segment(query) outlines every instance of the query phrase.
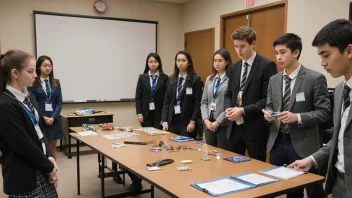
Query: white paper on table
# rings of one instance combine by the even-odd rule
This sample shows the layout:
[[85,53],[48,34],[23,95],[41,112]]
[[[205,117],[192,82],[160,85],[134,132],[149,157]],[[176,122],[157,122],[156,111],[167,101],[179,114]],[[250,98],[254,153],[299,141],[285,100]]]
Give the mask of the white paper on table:
[[260,185],[270,183],[277,181],[278,180],[274,179],[257,174],[253,173],[249,173],[251,174],[247,174],[242,176],[235,177],[242,180],[243,181],[245,181],[256,185]]
[[196,185],[199,186],[201,188],[205,189],[215,195],[223,194],[226,193],[234,191],[242,190],[243,189],[250,188],[251,186],[237,182],[237,181],[229,179],[223,179],[215,181],[206,183],[198,184]]
[[288,180],[289,179],[296,177],[300,175],[305,174],[305,172],[293,170],[294,169],[283,167],[279,167],[266,171],[259,171],[262,173],[276,177]]
[[93,131],[82,131],[84,132],[79,132],[77,133],[79,137],[80,136],[87,136],[96,135],[98,134]]

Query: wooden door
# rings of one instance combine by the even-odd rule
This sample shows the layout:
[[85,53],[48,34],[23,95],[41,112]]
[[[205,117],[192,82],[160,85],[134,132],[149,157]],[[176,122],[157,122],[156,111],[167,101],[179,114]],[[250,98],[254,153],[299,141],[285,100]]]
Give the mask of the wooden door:
[[231,38],[232,32],[239,28],[241,26],[249,26],[255,29],[257,38],[255,47],[255,51],[259,54],[267,58],[276,62],[278,72],[282,70],[278,65],[275,57],[273,43],[276,38],[286,32],[287,1],[280,1],[277,2],[244,10],[237,12],[224,15],[221,16],[221,22],[222,26],[220,34],[221,36],[220,40],[221,47],[228,49],[234,62],[239,59],[235,51],[233,46],[233,42]]
[[215,30],[216,29],[212,28],[210,29],[200,30],[198,31],[185,33],[185,50],[189,52],[191,55],[196,73],[200,76],[203,83],[205,83],[206,77],[210,75],[212,72],[212,60],[215,49]]

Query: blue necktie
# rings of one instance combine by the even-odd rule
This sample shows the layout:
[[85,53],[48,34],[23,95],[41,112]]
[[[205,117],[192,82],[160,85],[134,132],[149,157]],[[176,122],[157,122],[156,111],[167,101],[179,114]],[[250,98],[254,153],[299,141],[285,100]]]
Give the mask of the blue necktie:
[[153,93],[156,87],[156,84],[158,77],[157,75],[152,76],[151,74],[152,82],[151,93]]
[[220,85],[220,82],[221,78],[219,77],[215,78],[217,79],[216,81],[214,93],[215,95]]
[[179,77],[178,80],[177,91],[178,89],[178,95],[177,99],[179,99],[179,96],[182,89],[182,83],[184,79],[183,77]]
[[45,82],[46,90],[48,97],[51,96],[51,91],[49,83],[47,79],[45,79],[44,82]]

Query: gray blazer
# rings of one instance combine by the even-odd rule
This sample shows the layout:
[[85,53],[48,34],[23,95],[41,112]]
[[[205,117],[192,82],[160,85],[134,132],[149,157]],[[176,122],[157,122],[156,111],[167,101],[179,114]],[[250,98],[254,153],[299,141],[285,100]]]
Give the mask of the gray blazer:
[[[216,104],[216,110],[213,115],[215,120],[219,122],[221,126],[227,125],[228,124],[228,120],[225,115],[224,101],[224,97],[227,89],[228,83],[229,78],[225,75],[224,78],[225,81],[221,85],[218,91],[218,92],[217,96],[215,100]],[[202,97],[201,102],[201,110],[202,120],[207,119],[209,119],[209,117],[211,109],[211,104],[213,101],[213,89],[215,81],[215,76],[211,81],[210,78],[212,76],[208,76],[206,80]]]
[[[328,92],[326,79],[324,75],[306,68],[302,65],[296,78],[295,84],[291,94],[289,107],[289,111],[293,113],[299,113],[301,117],[302,125],[299,125],[298,122],[289,124],[291,141],[296,152],[300,157],[304,158],[319,150],[320,146],[319,131],[318,125],[330,119],[331,118],[330,103]],[[283,72],[280,72],[270,78],[268,89],[266,109],[277,112],[281,112],[282,108],[283,92],[282,94],[283,84]],[[275,119],[271,127],[270,135],[268,140],[268,144],[267,148],[269,153],[271,151],[277,138],[279,131],[280,123],[279,119]],[[296,95],[304,92],[305,101],[296,101]]]
[[[334,168],[337,160],[338,139],[341,123],[341,112],[342,108],[344,83],[344,81],[335,88],[334,101],[333,119],[334,127],[333,136],[331,140],[327,143],[328,144],[312,155],[317,163],[319,167],[325,166],[328,162],[328,167],[326,184],[325,189],[326,194],[330,194],[332,191],[333,183],[336,177],[337,168]],[[343,143],[344,151],[345,177],[345,183],[347,191],[347,197],[352,198],[352,126],[351,122],[352,118],[352,107],[350,109],[347,120],[344,136],[344,145]]]

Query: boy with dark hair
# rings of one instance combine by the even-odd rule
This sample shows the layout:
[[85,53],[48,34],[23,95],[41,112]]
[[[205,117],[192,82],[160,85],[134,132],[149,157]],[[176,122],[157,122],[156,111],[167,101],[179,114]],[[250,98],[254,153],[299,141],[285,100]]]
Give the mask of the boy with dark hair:
[[[298,62],[302,49],[301,37],[291,33],[286,33],[275,40],[273,44],[275,51],[276,58],[283,71],[271,77],[269,82],[266,107],[263,111],[265,120],[272,125],[267,148],[270,153],[270,163],[279,166],[290,163],[308,156],[320,149],[319,129],[318,125],[330,119],[331,114],[330,109],[330,103],[327,86],[326,79],[323,74],[308,69]],[[307,194],[309,198],[315,198],[324,197],[324,192],[322,184],[314,184],[306,187]],[[288,193],[287,197],[297,198],[304,197],[303,188],[296,191]],[[310,171],[318,174],[318,169],[314,169]]]
[[344,81],[339,84],[335,89],[333,118],[334,126],[333,137],[326,145],[312,155],[297,161],[289,165],[290,168],[307,171],[311,169],[312,166],[321,167],[328,165],[327,177],[325,189],[326,194],[332,193],[334,198],[352,198],[352,157],[351,153],[352,149],[352,126],[351,122],[352,118],[352,108],[350,108],[352,93],[351,94],[352,82],[352,22],[344,19],[337,19],[324,26],[317,34],[312,43],[318,49],[318,53],[321,57],[321,64],[328,73],[335,78],[344,76]]

